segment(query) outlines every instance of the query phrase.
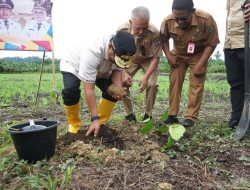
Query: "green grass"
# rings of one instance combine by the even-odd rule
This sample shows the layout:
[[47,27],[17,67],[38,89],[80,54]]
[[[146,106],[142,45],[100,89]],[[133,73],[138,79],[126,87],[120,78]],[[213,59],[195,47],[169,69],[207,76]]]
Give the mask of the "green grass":
[[[17,161],[17,156],[13,148],[10,136],[6,133],[6,129],[28,117],[22,108],[24,104],[30,112],[46,114],[41,110],[52,111],[62,113],[63,105],[60,91],[63,89],[62,76],[59,72],[56,75],[56,86],[54,90],[52,83],[52,74],[43,74],[40,89],[38,101],[38,106],[34,106],[39,80],[39,73],[33,73],[31,74],[0,74],[0,149],[0,190],[7,188],[1,184],[1,180],[6,184],[10,183],[12,179],[18,180],[15,189],[56,189],[56,187],[60,189],[67,189],[70,183],[73,170],[75,169],[74,161],[76,158],[72,155],[62,153],[60,159],[62,164],[56,165],[50,165],[45,161],[40,161],[34,165],[29,165],[23,161]],[[215,158],[211,155],[204,155],[204,152],[211,150],[219,151],[226,154],[231,150],[229,145],[233,143],[231,135],[232,131],[225,126],[230,113],[229,102],[229,87],[227,83],[225,74],[208,74],[205,86],[203,101],[200,114],[200,118],[195,129],[186,133],[191,138],[183,138],[174,150],[167,152],[171,158],[175,157],[179,154],[183,154],[190,163],[199,158],[205,168],[212,169],[217,167]],[[169,79],[167,74],[161,74],[158,79],[159,86],[153,116],[160,119],[166,110],[168,110],[168,95]],[[131,97],[135,99],[141,106],[134,105],[135,112],[139,119],[144,114],[143,105],[145,93],[141,94],[137,93],[138,82],[142,75],[141,71],[134,77],[134,83],[131,89]],[[123,120],[125,113],[121,103],[118,103],[110,120],[113,123]],[[182,101],[180,109],[180,116],[185,111],[188,95],[188,73],[183,86],[182,97]],[[82,116],[89,118],[89,113],[82,94],[81,105],[82,105],[81,114]],[[55,91],[59,94],[58,101],[60,105],[55,104],[55,101],[51,97],[51,91]],[[234,142],[234,146],[249,147],[249,140],[245,140],[242,144]],[[58,133],[59,136],[66,133],[66,128],[59,128]],[[242,156],[241,159],[245,162],[249,163],[249,159]],[[100,97],[100,91],[97,89],[97,96]],[[85,123],[90,123],[88,119]]]

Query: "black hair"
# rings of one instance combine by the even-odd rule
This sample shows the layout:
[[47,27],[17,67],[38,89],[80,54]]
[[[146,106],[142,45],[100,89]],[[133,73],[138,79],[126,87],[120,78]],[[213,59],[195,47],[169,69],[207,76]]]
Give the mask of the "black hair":
[[188,10],[186,11],[190,12],[192,11],[194,7],[193,0],[173,0],[172,6],[172,10]]

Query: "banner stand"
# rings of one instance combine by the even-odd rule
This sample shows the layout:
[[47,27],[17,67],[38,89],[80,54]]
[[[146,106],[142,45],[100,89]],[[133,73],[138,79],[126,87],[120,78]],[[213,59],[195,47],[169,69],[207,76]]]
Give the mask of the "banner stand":
[[43,53],[43,57],[41,65],[40,73],[40,77],[38,85],[38,87],[36,95],[35,105],[37,105],[38,95],[39,95],[40,87],[42,76],[44,64],[45,54],[45,50]]
[[[39,95],[40,88],[42,77],[44,64],[45,56],[45,50],[43,53],[43,58],[41,64],[40,75],[37,91],[36,96],[35,105],[37,105],[37,103]],[[54,91],[56,89],[55,74],[56,74],[55,63],[54,51],[50,52],[52,53],[52,67],[51,65],[52,73],[52,87]]]
[[56,89],[55,74],[56,73],[55,62],[54,51],[52,51],[52,88],[55,89]]

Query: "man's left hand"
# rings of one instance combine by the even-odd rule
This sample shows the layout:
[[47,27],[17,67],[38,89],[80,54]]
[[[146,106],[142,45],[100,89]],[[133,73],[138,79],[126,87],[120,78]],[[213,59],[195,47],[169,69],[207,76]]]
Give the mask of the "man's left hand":
[[202,64],[198,63],[194,66],[194,70],[193,71],[195,76],[199,76],[203,75],[206,71],[205,66]]
[[142,92],[147,88],[148,84],[148,79],[144,77],[140,80],[139,85],[139,92]]
[[86,136],[94,135],[94,137],[97,137],[100,129],[100,125],[99,120],[96,120],[92,122],[87,132],[86,131]]
[[111,84],[108,88],[107,93],[108,91],[108,94],[114,98],[119,100],[125,98],[128,94],[128,89],[125,87],[120,87],[113,84]]

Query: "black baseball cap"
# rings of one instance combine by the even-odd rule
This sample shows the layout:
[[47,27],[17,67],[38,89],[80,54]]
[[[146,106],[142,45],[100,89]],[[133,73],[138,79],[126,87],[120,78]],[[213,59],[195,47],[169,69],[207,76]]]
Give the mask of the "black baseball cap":
[[113,37],[112,44],[114,50],[115,56],[115,61],[118,66],[122,68],[130,68],[132,64],[131,60],[132,56],[136,53],[136,49],[135,40],[132,34],[128,33],[130,32],[117,31],[116,35]]

